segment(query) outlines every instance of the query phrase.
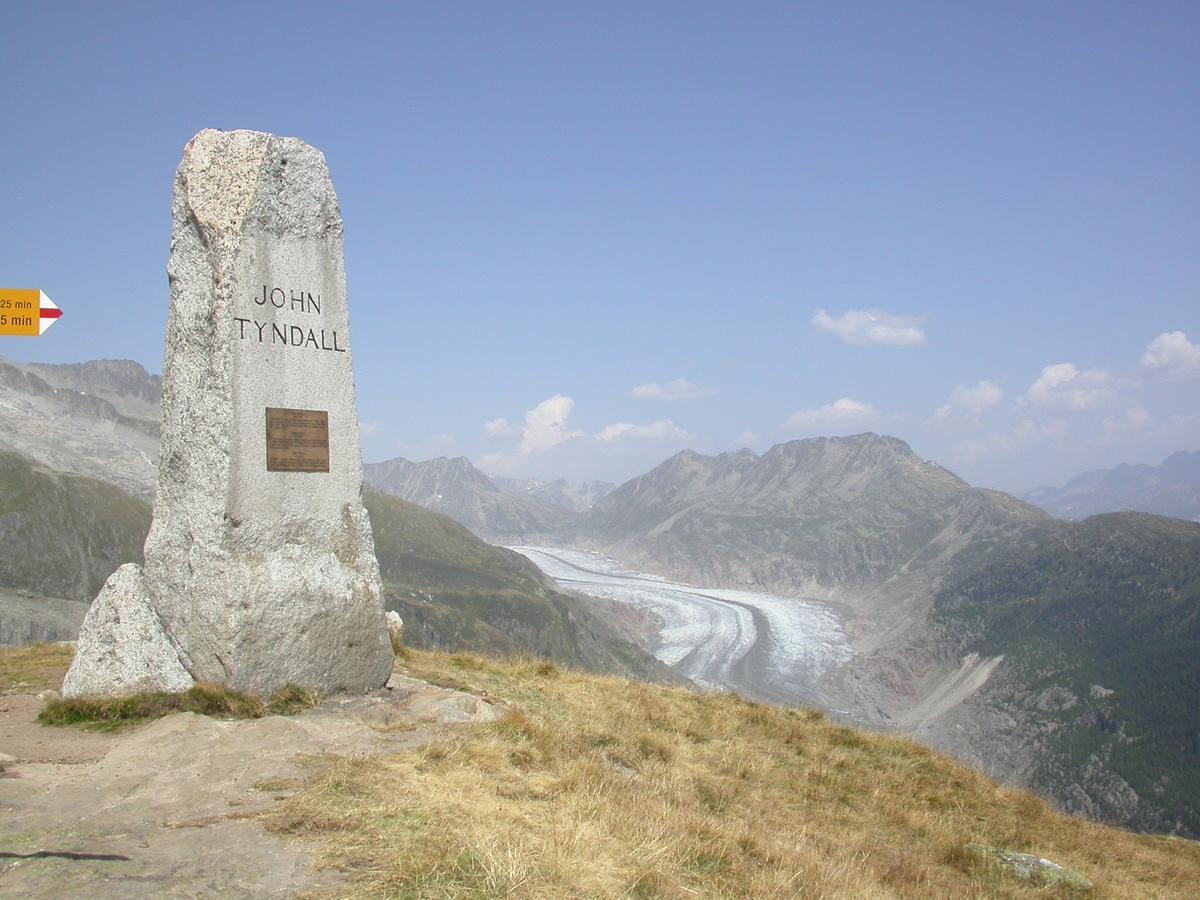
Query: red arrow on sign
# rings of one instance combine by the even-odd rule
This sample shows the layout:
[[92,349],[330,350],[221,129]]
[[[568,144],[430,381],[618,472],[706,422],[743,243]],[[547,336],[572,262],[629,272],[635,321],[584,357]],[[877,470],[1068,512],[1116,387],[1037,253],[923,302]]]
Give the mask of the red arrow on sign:
[[56,320],[62,316],[62,310],[51,300],[43,293],[39,291],[40,297],[40,312],[39,316],[40,320],[39,334],[44,333]]

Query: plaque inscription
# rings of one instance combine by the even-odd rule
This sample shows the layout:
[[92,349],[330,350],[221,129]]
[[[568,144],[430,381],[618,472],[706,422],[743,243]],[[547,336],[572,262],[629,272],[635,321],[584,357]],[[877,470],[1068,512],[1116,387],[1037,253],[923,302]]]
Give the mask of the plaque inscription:
[[299,472],[329,472],[329,439],[327,411],[274,408],[266,408],[266,462],[268,471]]

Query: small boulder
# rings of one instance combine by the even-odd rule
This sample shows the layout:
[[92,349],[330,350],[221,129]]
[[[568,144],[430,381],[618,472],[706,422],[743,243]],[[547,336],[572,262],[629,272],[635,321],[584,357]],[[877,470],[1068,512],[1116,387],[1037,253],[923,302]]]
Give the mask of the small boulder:
[[402,646],[403,626],[403,621],[400,615],[394,610],[389,610],[386,614],[386,619],[387,627],[394,655],[399,655]]
[[1044,887],[1060,887],[1083,894],[1091,893],[1094,889],[1093,883],[1082,875],[1045,858],[984,845],[971,843],[966,845],[964,849],[968,856],[980,862],[993,864],[1019,879]]
[[124,564],[110,576],[86,614],[76,645],[75,656],[62,686],[62,697],[69,698],[93,695],[133,694],[144,691],[187,692],[195,682],[180,660],[179,653],[168,638],[146,590],[142,567],[135,564]]

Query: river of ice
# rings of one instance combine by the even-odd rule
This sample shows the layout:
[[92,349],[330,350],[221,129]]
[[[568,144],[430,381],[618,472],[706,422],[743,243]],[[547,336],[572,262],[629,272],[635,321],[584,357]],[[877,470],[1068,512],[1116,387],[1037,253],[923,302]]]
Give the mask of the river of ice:
[[523,546],[510,548],[524,555],[567,590],[628,603],[648,614],[659,625],[652,651],[657,658],[700,685],[712,689],[736,691],[750,698],[777,703],[830,706],[830,699],[820,687],[822,677],[851,657],[838,611],[822,603],[755,592],[697,587],[627,570],[615,561],[599,553],[557,548]]

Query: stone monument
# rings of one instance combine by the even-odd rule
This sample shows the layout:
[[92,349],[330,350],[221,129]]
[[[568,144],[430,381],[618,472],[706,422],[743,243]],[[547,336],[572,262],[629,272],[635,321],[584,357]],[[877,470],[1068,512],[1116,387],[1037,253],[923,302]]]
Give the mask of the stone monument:
[[388,679],[393,659],[369,519],[361,500],[362,466],[351,359],[339,205],[321,152],[299,140],[254,132],[204,130],[187,144],[175,180],[169,277],[170,300],[162,388],[162,430],[153,521],[145,546],[144,566],[124,565],[107,581],[87,614],[63,688],[63,696],[124,694],[142,690],[182,691],[201,680],[267,696],[289,682],[325,693],[380,688]]

